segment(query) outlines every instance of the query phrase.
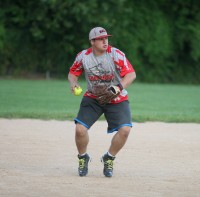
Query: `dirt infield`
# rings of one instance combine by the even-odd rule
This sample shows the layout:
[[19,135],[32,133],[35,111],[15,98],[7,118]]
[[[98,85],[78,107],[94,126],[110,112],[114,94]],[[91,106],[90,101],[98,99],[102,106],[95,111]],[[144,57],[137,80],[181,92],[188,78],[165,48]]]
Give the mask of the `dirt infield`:
[[77,174],[77,167],[78,163],[76,147],[74,141],[74,123],[70,121],[53,121],[31,120],[27,119],[23,120],[14,120],[0,119],[0,197],[7,197],[76,197],[80,196],[85,197],[103,197],[108,196],[123,197],[127,196],[144,197],[200,197],[200,124],[148,123],[135,123],[129,138],[125,146],[117,156],[114,165],[114,176],[111,178],[104,177],[102,173],[103,166],[99,159],[109,146],[113,134],[107,134],[106,129],[107,125],[105,121],[98,122],[89,130],[90,136],[90,143],[88,149],[89,154],[93,157],[89,167],[89,173],[87,177],[79,177]]

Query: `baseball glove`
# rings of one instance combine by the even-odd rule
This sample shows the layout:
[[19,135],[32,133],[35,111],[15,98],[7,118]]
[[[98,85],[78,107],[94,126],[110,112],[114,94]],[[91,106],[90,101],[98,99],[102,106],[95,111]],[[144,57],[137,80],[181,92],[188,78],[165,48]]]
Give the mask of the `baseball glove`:
[[112,86],[108,87],[105,85],[98,85],[93,87],[93,92],[96,96],[96,100],[98,101],[100,105],[106,105],[104,104],[108,103],[115,98],[120,94],[120,88],[117,86]]

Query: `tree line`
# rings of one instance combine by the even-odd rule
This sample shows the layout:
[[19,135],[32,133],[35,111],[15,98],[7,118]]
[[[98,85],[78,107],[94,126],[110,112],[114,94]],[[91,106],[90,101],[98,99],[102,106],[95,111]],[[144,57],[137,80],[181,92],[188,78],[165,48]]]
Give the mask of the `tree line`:
[[157,83],[188,83],[199,84],[200,78],[198,74],[200,70],[200,5],[199,1],[191,0],[159,0],[155,1],[135,0],[110,0],[106,1],[94,0],[32,0],[28,1],[22,0],[5,0],[0,2],[0,76],[19,76],[33,73],[37,74],[50,73],[50,75],[62,78],[67,76],[68,71],[78,52],[90,46],[88,38],[89,31],[96,26],[103,26],[113,37],[109,39],[109,43],[123,51],[134,67],[137,73],[137,81]]

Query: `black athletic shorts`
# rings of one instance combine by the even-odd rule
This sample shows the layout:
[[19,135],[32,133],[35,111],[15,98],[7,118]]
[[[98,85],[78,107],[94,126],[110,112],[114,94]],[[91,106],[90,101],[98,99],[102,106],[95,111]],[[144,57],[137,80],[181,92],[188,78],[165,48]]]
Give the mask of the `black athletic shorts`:
[[80,108],[78,113],[77,118],[74,119],[75,123],[79,123],[83,125],[88,129],[99,119],[102,114],[104,114],[108,124],[107,132],[110,133],[115,132],[113,131],[118,131],[118,129],[124,126],[127,126],[132,127],[132,122],[131,113],[128,100],[121,102],[117,104],[113,104],[99,105],[99,104],[96,99],[94,99],[87,97],[83,97],[82,102],[81,100]]

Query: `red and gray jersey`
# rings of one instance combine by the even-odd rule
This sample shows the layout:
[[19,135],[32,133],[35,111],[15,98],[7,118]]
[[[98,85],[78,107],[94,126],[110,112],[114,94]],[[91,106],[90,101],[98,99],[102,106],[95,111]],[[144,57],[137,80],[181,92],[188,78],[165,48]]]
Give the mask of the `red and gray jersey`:
[[[119,84],[124,76],[129,73],[134,72],[135,72],[132,66],[128,60],[123,52],[118,49],[111,46],[108,46],[107,52],[100,56],[95,56],[91,48],[82,51],[77,55],[75,60],[73,64],[70,69],[70,73],[79,77],[84,72],[87,83],[87,90],[84,96],[87,96],[92,98],[96,98],[96,97],[92,92],[93,86],[98,85],[107,85],[107,86]],[[115,99],[110,102],[112,103],[118,103],[128,99],[128,95],[127,91],[123,88],[120,95]]]

